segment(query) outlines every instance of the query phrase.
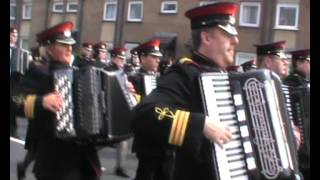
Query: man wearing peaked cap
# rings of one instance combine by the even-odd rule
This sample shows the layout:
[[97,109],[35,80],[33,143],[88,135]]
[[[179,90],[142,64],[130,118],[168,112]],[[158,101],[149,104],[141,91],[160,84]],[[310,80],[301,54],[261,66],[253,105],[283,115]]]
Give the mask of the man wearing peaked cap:
[[[230,141],[232,137],[232,133],[228,127],[218,122],[212,117],[206,115],[202,107],[202,101],[198,79],[201,73],[208,72],[226,72],[228,67],[234,64],[234,53],[236,45],[239,44],[238,33],[235,27],[235,14],[238,8],[237,4],[230,2],[218,2],[188,10],[184,15],[190,19],[192,34],[192,56],[180,59],[177,64],[172,65],[169,69],[158,81],[157,86],[148,96],[144,97],[140,103],[133,111],[132,126],[136,144],[137,151],[143,152],[158,157],[169,149],[175,152],[174,167],[165,168],[161,169],[162,175],[171,174],[171,177],[161,177],[158,179],[194,180],[195,179],[207,180],[227,178],[231,177],[217,177],[218,173],[214,167],[212,141],[221,146]],[[150,176],[136,179],[151,179],[156,176],[152,173]]]
[[[290,99],[293,111],[293,117],[301,117],[294,119],[296,120],[296,124],[300,125],[300,129],[302,136],[303,142],[298,152],[299,156],[299,168],[303,175],[305,180],[310,180],[310,49],[300,49],[296,50],[290,52],[292,56],[292,64],[293,70],[291,74],[284,80],[284,84],[288,85],[290,89],[291,97]],[[301,122],[297,123],[297,119]],[[305,101],[307,103],[301,103]],[[300,100],[303,99],[303,101]]]
[[130,50],[130,57],[129,61],[126,65],[125,68],[125,72],[130,76],[132,76],[136,74],[140,68],[140,61],[137,50],[135,49],[137,48],[134,48]]
[[256,47],[257,57],[257,64],[258,68],[263,68],[268,69],[274,72],[282,79],[288,76],[289,74],[289,64],[290,66],[289,60],[285,52],[286,45],[286,41],[279,41],[275,42],[266,44],[254,45]]
[[127,49],[125,48],[120,47],[116,48],[109,50],[110,56],[111,57],[111,61],[110,62],[106,68],[106,70],[112,71],[119,70],[123,70],[126,63],[126,53]]
[[57,138],[54,131],[55,114],[63,107],[64,103],[62,95],[54,89],[52,79],[53,71],[65,68],[69,68],[72,60],[72,45],[76,43],[74,39],[70,36],[73,26],[73,22],[65,22],[40,32],[37,36],[37,41],[44,47],[43,58],[47,59],[47,63],[35,63],[30,66],[21,83],[22,88],[14,89],[11,98],[14,103],[15,110],[20,116],[25,117],[33,124],[32,135],[36,143],[34,146],[36,153],[36,157],[33,171],[37,180],[73,180],[78,179],[93,180],[97,180],[101,174],[99,158],[94,145],[90,144],[79,144],[69,141],[62,140]]
[[310,50],[308,49],[301,49],[299,50],[291,51],[292,59],[292,63],[293,71],[284,81],[288,85],[296,87],[302,85],[306,85],[310,83]]
[[109,62],[107,58],[107,47],[105,43],[101,42],[96,44],[93,46],[94,51],[93,53],[93,57],[96,61],[98,67],[105,68]]
[[256,62],[256,60],[252,59],[254,60],[250,60],[242,64],[241,65],[243,72],[255,70],[257,69]]
[[80,68],[88,66],[93,66],[95,65],[95,61],[92,56],[93,52],[93,45],[91,43],[85,42],[86,43],[82,43],[81,52],[81,54],[75,58],[73,65]]

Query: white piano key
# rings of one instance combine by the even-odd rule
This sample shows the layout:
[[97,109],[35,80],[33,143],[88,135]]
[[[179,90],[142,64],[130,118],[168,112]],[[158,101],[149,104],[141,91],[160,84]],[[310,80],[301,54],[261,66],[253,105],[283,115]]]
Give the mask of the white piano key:
[[212,82],[213,86],[219,85],[218,86],[224,85],[229,86],[230,82],[229,84],[229,81],[214,81]]
[[241,122],[246,120],[245,112],[242,108],[241,110],[237,110],[237,114],[238,120],[239,121]]
[[243,150],[241,149],[243,148],[237,148],[239,149],[225,150],[227,155],[236,154],[244,154]]
[[247,154],[252,153],[252,146],[250,141],[245,141],[243,142],[244,152]]
[[242,125],[241,127],[240,125],[241,136],[244,138],[249,136],[248,127],[247,125]]
[[232,141],[231,141],[223,145],[224,150],[226,148],[233,148],[237,147],[241,145],[241,141],[239,140],[234,140]]
[[236,120],[236,118],[235,114],[225,114],[218,116],[222,119],[225,119]]
[[245,167],[246,167],[245,160],[238,160],[240,161],[236,161],[228,163],[227,169],[231,170],[234,169]]
[[244,155],[242,154],[237,155],[227,156],[227,159],[230,161],[236,160],[241,161],[241,159],[244,159]]
[[243,104],[242,98],[241,94],[235,94],[233,97],[235,106],[238,106]]
[[239,176],[243,175],[246,175],[247,174],[247,170],[245,168],[243,169],[238,169],[240,170],[230,172],[231,177],[232,176],[234,176],[241,175]]
[[217,105],[228,105],[233,106],[233,101],[231,100],[219,100],[218,102],[217,100]]
[[224,149],[219,146],[220,145],[214,144],[215,148],[215,152],[218,164],[218,168],[220,175],[220,179],[222,179],[224,177],[230,177],[230,173],[227,167],[228,167],[227,157],[226,157]]
[[249,170],[251,170],[256,169],[256,165],[255,161],[253,157],[248,157],[250,158],[246,158],[247,168]]
[[228,126],[228,127],[232,134],[234,132],[239,132],[240,131],[238,126]]
[[220,86],[222,87],[219,86],[217,87],[215,87],[214,90],[217,91],[230,91],[230,86]]
[[224,106],[222,107],[218,107],[217,111],[220,113],[234,113],[235,112],[235,108],[232,106]]
[[249,180],[248,175],[245,175],[241,176],[233,177],[232,180]]
[[220,99],[232,98],[231,97],[231,93],[229,92],[217,92],[215,93],[217,98]]

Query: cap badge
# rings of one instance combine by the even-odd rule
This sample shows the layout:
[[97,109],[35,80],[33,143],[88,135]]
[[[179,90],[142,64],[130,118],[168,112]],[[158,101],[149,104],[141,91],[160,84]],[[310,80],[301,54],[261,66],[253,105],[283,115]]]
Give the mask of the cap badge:
[[64,36],[69,37],[71,36],[71,32],[67,30],[68,31],[64,31]]
[[155,46],[154,49],[158,51],[160,50],[158,46]]
[[229,19],[229,23],[233,25],[235,24],[236,20],[234,16],[230,16]]

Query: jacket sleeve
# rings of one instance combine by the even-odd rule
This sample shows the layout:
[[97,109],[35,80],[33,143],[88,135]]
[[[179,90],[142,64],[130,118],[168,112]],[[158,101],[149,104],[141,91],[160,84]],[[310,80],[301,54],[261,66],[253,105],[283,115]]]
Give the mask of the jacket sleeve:
[[203,129],[205,117],[205,114],[201,112],[193,112],[189,105],[192,94],[190,90],[190,81],[194,81],[193,77],[187,77],[180,73],[169,73],[161,79],[157,89],[143,99],[143,100],[134,110],[133,131],[136,138],[140,138],[145,144],[157,144],[163,146],[173,146],[177,148],[181,148],[193,150],[197,149],[202,141],[203,135]]

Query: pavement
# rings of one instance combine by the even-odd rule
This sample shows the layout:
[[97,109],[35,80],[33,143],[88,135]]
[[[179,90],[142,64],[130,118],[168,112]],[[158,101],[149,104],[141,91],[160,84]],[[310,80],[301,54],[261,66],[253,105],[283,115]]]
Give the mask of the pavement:
[[[116,150],[113,148],[107,147],[98,151],[99,157],[100,157],[101,165],[106,168],[102,175],[100,179],[103,180],[130,180],[134,178],[137,165],[137,160],[135,155],[131,153],[128,154],[125,162],[123,166],[127,171],[131,178],[124,178],[114,175],[114,171],[116,156]],[[17,180],[16,167],[16,163],[23,160],[25,153],[24,144],[24,140],[26,136],[27,120],[23,118],[17,118],[18,128],[18,136],[21,137],[20,139],[10,138],[10,180]],[[28,168],[26,172],[26,176],[25,180],[36,180],[32,172],[33,167],[33,163],[31,163]],[[131,151],[132,143],[132,139],[128,140],[129,144],[129,151]]]

